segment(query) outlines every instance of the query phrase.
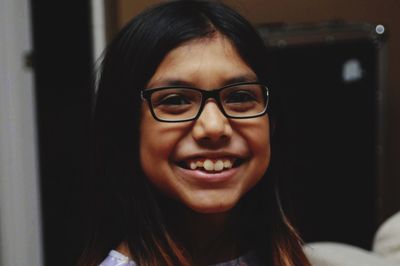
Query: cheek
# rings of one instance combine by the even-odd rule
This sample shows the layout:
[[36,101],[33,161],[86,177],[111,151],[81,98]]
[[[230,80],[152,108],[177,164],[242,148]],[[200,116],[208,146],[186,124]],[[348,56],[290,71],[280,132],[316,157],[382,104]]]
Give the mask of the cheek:
[[184,130],[174,124],[160,122],[155,120],[145,106],[142,113],[142,118],[140,126],[140,158],[142,167],[145,174],[150,178],[156,178],[161,179],[164,173],[165,175],[165,168],[170,162],[171,157],[177,144],[184,134]]
[[254,176],[258,176],[253,182],[252,186],[254,186],[264,177],[266,172],[268,172],[269,164],[270,166],[271,156],[270,135],[269,120],[265,119],[261,124],[260,122],[258,129],[251,132],[253,141],[250,144],[252,147],[253,154],[255,159],[253,163],[254,163],[253,167],[254,171]]
[[152,184],[161,192],[173,198],[176,198],[176,189],[179,185],[177,180],[173,175],[171,166],[173,162],[172,158],[177,145],[184,135],[186,130],[174,124],[158,122],[151,116],[144,114],[141,124],[140,133],[140,159],[143,173]]
[[263,117],[248,124],[243,128],[242,133],[245,138],[250,149],[253,157],[251,167],[254,177],[262,177],[267,170],[270,162],[271,154],[269,126],[269,121],[268,117]]
[[260,141],[259,147],[261,154],[263,154],[268,163],[269,164],[271,153],[270,134],[269,120],[267,119],[263,124],[262,128],[260,130],[260,134],[261,136],[259,137]]
[[270,127],[269,120],[268,116],[264,116],[254,120],[247,120],[249,121],[240,125],[242,137],[243,135],[247,142],[247,144],[251,150],[253,155],[259,160],[269,160],[270,156]]
[[167,140],[168,136],[167,134],[162,135],[162,129],[152,117],[146,117],[146,115],[143,115],[141,123],[140,132],[140,159],[142,170],[144,174],[150,182],[154,185],[159,189],[162,189],[169,186],[166,184],[167,180],[165,178],[165,169],[168,165],[169,155],[172,149],[172,141]]
[[155,165],[159,163],[163,159],[167,158],[173,145],[171,140],[168,140],[168,134],[163,134],[164,129],[162,124],[154,120],[150,113],[145,110],[142,112],[143,114],[140,126],[140,157],[144,172],[149,169],[148,165]]

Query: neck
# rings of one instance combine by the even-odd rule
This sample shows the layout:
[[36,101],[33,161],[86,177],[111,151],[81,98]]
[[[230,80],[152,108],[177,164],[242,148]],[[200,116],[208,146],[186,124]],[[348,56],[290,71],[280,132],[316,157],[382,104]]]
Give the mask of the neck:
[[[165,221],[170,233],[173,237],[188,253],[191,257],[193,264],[201,266],[215,264],[234,259],[246,253],[251,245],[248,241],[239,236],[239,231],[235,223],[239,217],[239,206],[229,211],[221,213],[204,214],[193,211],[180,203],[173,200],[163,198],[164,199],[158,201],[162,203],[160,207],[164,213]],[[127,256],[132,258],[126,242],[122,242],[117,248],[118,251]]]
[[238,245],[237,235],[233,229],[233,220],[235,216],[235,210],[231,210],[226,212],[209,214],[198,213],[177,202],[169,200],[168,207],[165,207],[168,226],[176,238],[185,248],[192,258],[195,265],[207,265],[229,260],[233,259],[239,256],[243,253],[243,248]]

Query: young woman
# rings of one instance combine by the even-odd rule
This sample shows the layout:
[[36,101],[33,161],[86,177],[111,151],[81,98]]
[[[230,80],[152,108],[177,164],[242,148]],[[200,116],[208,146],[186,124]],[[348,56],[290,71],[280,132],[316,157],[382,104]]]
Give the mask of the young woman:
[[269,99],[268,76],[268,61],[263,43],[251,25],[233,10],[215,1],[169,1],[144,12],[132,20],[120,33],[107,49],[102,64],[95,109],[95,171],[92,186],[94,197],[92,238],[79,264],[86,265],[197,265],[310,265],[302,252],[301,241],[283,213],[277,195],[277,184],[275,147],[271,121],[273,113]]

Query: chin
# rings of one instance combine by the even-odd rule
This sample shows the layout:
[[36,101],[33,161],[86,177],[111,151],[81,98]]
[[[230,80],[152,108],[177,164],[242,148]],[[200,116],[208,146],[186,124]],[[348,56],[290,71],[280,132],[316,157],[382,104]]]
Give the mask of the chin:
[[227,202],[227,201],[223,202],[219,202],[215,201],[211,202],[196,202],[193,204],[186,204],[189,208],[196,212],[200,214],[211,214],[224,213],[228,212],[236,206],[237,202],[236,199],[235,201],[231,201]]

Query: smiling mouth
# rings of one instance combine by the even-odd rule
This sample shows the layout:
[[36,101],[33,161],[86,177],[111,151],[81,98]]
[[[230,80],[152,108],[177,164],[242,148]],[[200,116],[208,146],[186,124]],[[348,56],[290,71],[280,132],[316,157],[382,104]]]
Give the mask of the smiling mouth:
[[233,158],[210,159],[206,158],[201,158],[203,159],[193,159],[182,161],[177,163],[178,165],[179,166],[185,169],[194,171],[197,170],[204,171],[209,173],[222,172],[222,171],[237,167],[241,164],[242,164],[244,160],[243,159]]

